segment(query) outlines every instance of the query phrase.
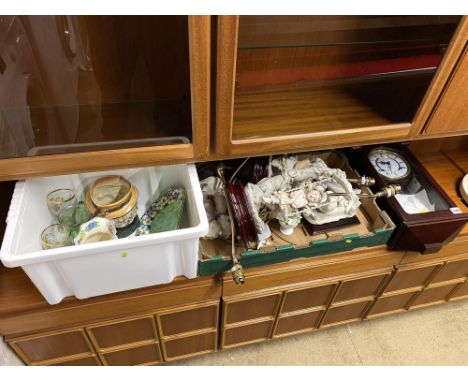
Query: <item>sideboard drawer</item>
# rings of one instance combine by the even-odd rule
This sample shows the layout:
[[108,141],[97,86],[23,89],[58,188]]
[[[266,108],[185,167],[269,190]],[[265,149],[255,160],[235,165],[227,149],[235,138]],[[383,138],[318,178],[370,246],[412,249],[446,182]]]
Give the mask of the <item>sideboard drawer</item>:
[[64,331],[48,332],[38,335],[34,335],[16,338],[9,343],[14,349],[24,360],[27,364],[37,364],[52,363],[53,360],[78,355],[84,356],[93,354],[92,346],[86,336],[83,329],[69,329]]
[[241,297],[235,300],[227,299],[223,301],[224,307],[224,324],[230,324],[265,317],[275,317],[281,300],[282,293],[273,293],[275,294],[262,295],[250,297]]
[[159,322],[162,336],[168,336],[199,330],[211,328],[215,329],[217,328],[218,316],[219,302],[217,299],[215,303],[212,302],[204,306],[193,307],[193,306],[172,310],[165,311],[158,314],[157,318]]
[[108,349],[116,346],[127,345],[143,341],[157,341],[157,335],[154,320],[152,316],[136,318],[109,322],[88,327],[86,328],[91,339],[95,344],[97,349]]
[[142,346],[136,347],[104,353],[100,356],[103,358],[105,364],[111,366],[128,366],[156,364],[161,362],[162,358],[160,353],[159,344],[149,344]]

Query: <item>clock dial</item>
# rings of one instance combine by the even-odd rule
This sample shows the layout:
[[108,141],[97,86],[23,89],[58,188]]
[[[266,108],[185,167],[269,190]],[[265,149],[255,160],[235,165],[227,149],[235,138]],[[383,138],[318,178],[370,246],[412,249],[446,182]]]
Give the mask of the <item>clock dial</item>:
[[404,159],[402,155],[394,151],[385,149],[375,149],[370,152],[368,157],[373,166],[378,173],[382,176],[388,179],[393,181],[400,180],[405,178],[409,175],[410,171],[410,167],[407,161]]

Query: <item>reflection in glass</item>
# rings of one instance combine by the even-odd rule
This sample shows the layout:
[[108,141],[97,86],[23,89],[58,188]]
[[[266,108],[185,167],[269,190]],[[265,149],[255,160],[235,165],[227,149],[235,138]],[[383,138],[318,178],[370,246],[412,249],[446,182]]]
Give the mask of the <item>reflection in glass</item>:
[[236,71],[233,126],[233,139],[238,140],[325,131],[411,122],[431,81],[460,20],[460,16],[240,16]]
[[0,158],[57,153],[86,151],[188,142],[192,139],[190,99],[190,81],[187,16],[0,16]]

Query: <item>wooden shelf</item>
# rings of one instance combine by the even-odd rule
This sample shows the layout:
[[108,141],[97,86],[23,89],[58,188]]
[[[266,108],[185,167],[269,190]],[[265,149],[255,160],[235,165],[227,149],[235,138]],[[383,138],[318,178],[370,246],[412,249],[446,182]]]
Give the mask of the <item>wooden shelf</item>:
[[337,130],[356,127],[379,125],[389,125],[390,121],[344,92],[337,90],[332,90],[316,92],[308,89],[292,89],[280,91],[255,91],[238,93],[235,98],[233,126],[233,141],[241,140],[289,135],[302,134],[327,130]]
[[[232,141],[239,141],[260,138],[271,138],[303,134],[355,129],[364,127],[385,126],[401,123],[410,123],[418,105],[432,76],[432,71],[392,74],[323,82],[301,82],[290,85],[280,85],[268,87],[247,89],[237,89],[234,99]],[[406,104],[406,109],[400,106]]]

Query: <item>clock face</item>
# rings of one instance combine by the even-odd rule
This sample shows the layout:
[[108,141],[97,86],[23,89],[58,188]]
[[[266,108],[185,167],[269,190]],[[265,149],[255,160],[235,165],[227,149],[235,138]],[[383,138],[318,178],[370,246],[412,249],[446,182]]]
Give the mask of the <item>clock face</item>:
[[389,180],[394,181],[405,179],[409,175],[410,171],[410,167],[407,161],[403,157],[402,155],[394,151],[385,149],[375,149],[370,152],[368,157],[373,166],[378,173],[383,177]]

